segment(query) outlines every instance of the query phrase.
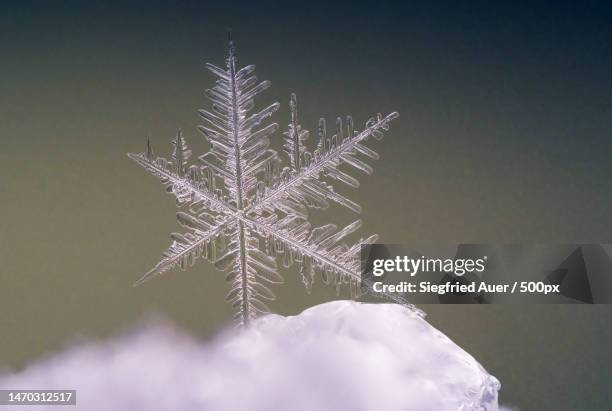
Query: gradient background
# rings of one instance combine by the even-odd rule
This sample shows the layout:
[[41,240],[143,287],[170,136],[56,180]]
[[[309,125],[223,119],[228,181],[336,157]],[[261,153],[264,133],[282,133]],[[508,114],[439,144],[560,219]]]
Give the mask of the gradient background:
[[[195,110],[207,104],[202,93],[214,81],[202,63],[223,64],[227,28],[233,28],[240,64],[257,64],[259,78],[272,80],[272,88],[258,99],[260,106],[279,100],[284,107],[274,118],[283,128],[288,122],[288,93],[298,93],[303,125],[312,131],[319,117],[352,114],[361,129],[369,114],[399,110],[390,135],[375,147],[382,156],[373,176],[362,178],[362,188],[351,196],[363,206],[364,231],[377,231],[386,243],[513,242],[612,242],[612,27],[612,13],[605,3],[505,5],[395,4],[381,2],[325,5],[291,2],[262,5],[259,9],[234,1],[231,6],[217,7],[199,2],[174,4],[151,2],[126,5],[95,3],[2,3],[0,14],[0,368],[19,368],[81,336],[100,338],[110,336],[157,312],[200,336],[209,337],[228,322],[232,312],[223,301],[226,290],[222,275],[206,264],[165,276],[136,289],[130,284],[155,263],[169,243],[168,233],[176,230],[174,198],[163,193],[160,183],[126,158],[125,153],[143,151],[145,136],[150,132],[157,153],[169,153],[169,140],[180,126],[196,152],[206,149],[194,126],[199,123]],[[432,323],[480,361],[502,384],[501,403],[518,405],[522,410],[611,409],[612,306],[423,306]],[[318,285],[308,297],[291,269],[272,309],[287,315],[334,297],[333,291]]]

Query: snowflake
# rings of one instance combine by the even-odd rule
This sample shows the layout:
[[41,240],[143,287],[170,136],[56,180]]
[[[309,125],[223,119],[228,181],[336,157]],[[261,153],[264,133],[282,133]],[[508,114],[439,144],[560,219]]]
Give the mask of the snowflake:
[[[271,86],[269,81],[257,82],[252,64],[238,70],[234,46],[231,40],[224,70],[210,63],[205,66],[218,78],[214,87],[205,91],[212,104],[212,110],[198,110],[206,125],[197,126],[210,145],[210,151],[198,157],[200,165],[188,165],[192,153],[180,131],[172,141],[173,151],[170,159],[155,156],[148,138],[145,153],[127,155],[160,180],[176,198],[177,206],[186,210],[177,212],[178,222],[189,231],[184,234],[172,233],[172,243],[159,262],[134,285],[178,266],[183,269],[194,264],[199,258],[210,260],[218,269],[228,273],[226,278],[231,288],[226,298],[236,311],[234,318],[239,324],[246,325],[257,315],[270,312],[263,300],[275,300],[269,285],[284,282],[277,268],[277,261],[287,268],[297,263],[302,281],[309,291],[317,274],[327,284],[348,285],[353,298],[359,296],[361,279],[360,246],[376,242],[377,235],[361,238],[351,246],[342,241],[361,227],[361,220],[356,221],[340,229],[334,224],[313,227],[309,220],[309,209],[326,209],[333,202],[358,213],[362,210],[358,204],[335,191],[329,180],[334,180],[352,187],[359,187],[358,180],[339,168],[346,165],[370,175],[372,168],[364,159],[377,159],[379,154],[364,145],[371,137],[380,141],[392,120],[399,116],[396,112],[383,116],[379,114],[366,122],[364,131],[355,131],[351,116],[336,119],[336,133],[329,137],[325,119],[320,119],[317,132],[318,142],[314,151],[308,151],[305,144],[310,133],[299,124],[296,95],[292,94],[290,100],[291,120],[283,136],[288,165],[283,167],[281,158],[277,152],[269,148],[269,137],[278,130],[277,123],[262,125],[280,106],[278,102],[254,113],[254,97]],[[400,302],[405,303],[399,296],[388,296]]]

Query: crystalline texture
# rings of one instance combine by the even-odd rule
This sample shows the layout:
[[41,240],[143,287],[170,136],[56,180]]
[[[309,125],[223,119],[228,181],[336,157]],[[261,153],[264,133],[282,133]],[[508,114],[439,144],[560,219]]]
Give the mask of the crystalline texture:
[[[209,260],[218,269],[226,272],[230,290],[225,299],[236,309],[235,321],[245,326],[258,314],[270,312],[264,301],[276,298],[268,286],[284,281],[278,270],[278,262],[287,268],[297,263],[302,281],[309,291],[317,274],[326,282],[338,288],[347,284],[353,297],[358,297],[360,288],[360,245],[375,242],[378,236],[372,235],[349,245],[343,240],[361,227],[360,219],[340,229],[334,223],[314,228],[307,218],[310,208],[326,209],[333,202],[359,214],[361,206],[335,191],[330,182],[339,182],[357,188],[360,182],[348,172],[354,169],[369,174],[373,171],[367,160],[378,158],[378,154],[365,145],[371,137],[380,140],[398,114],[378,115],[367,120],[363,131],[356,131],[351,117],[336,119],[336,132],[330,136],[324,118],[319,121],[317,146],[312,153],[306,149],[306,141],[310,133],[299,124],[297,98],[293,93],[290,98],[291,120],[283,136],[288,166],[284,166],[278,152],[269,148],[270,136],[278,130],[277,123],[263,124],[281,105],[275,103],[259,111],[255,111],[254,97],[271,86],[269,81],[258,82],[252,65],[238,69],[233,42],[231,40],[224,69],[208,63],[207,67],[217,78],[215,86],[205,92],[212,103],[211,110],[198,110],[205,124],[197,127],[210,144],[210,151],[198,157],[199,165],[188,165],[191,152],[181,131],[172,141],[173,151],[170,159],[155,156],[148,139],[145,153],[127,155],[159,179],[176,198],[177,205],[185,209],[177,213],[178,221],[188,232],[171,234],[172,243],[159,262],[135,284],[178,266],[184,270],[201,258]],[[388,296],[399,302],[408,304],[398,296]]]

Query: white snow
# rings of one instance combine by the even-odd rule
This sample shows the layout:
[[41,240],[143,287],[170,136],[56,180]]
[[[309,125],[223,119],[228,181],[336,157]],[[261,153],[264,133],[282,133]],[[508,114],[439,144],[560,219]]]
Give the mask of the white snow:
[[[313,307],[294,317],[268,315],[255,321],[249,329],[242,331],[226,331],[211,342],[201,342],[167,325],[157,325],[103,342],[80,345],[33,364],[16,374],[0,374],[0,389],[77,389],[77,407],[68,408],[87,411],[170,410],[192,411],[233,410],[265,411],[280,410],[336,411],[341,410],[359,411],[498,410],[497,395],[500,385],[496,378],[488,374],[476,360],[411,310],[395,304],[367,304],[348,301],[337,301]],[[59,409],[55,407],[24,407],[30,410]]]

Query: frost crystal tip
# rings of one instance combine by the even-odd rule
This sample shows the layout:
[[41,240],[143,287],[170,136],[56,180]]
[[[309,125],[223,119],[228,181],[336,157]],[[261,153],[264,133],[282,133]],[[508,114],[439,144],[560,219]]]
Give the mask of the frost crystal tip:
[[[358,214],[362,210],[358,204],[333,189],[332,180],[355,188],[359,186],[358,180],[349,173],[355,169],[370,175],[372,168],[366,161],[378,158],[378,154],[365,145],[372,138],[380,140],[392,120],[399,116],[396,112],[369,118],[362,132],[355,130],[351,116],[336,119],[334,132],[328,132],[325,119],[319,120],[316,148],[309,152],[306,143],[310,133],[299,124],[297,99],[294,93],[290,98],[291,120],[283,135],[287,167],[277,152],[269,148],[269,139],[278,129],[277,123],[263,124],[281,105],[275,103],[259,111],[255,111],[254,97],[271,86],[269,81],[258,82],[253,64],[238,69],[234,45],[230,39],[228,56],[223,69],[211,64],[205,65],[217,77],[216,84],[205,93],[212,103],[211,110],[198,110],[205,123],[197,127],[210,144],[210,150],[198,157],[199,164],[189,164],[192,152],[180,130],[172,141],[172,153],[170,159],[155,156],[148,139],[145,153],[127,155],[160,180],[176,198],[177,205],[183,210],[177,213],[178,223],[188,231],[184,234],[172,233],[172,244],[156,265],[135,283],[139,284],[178,265],[183,270],[201,258],[212,262],[216,268],[227,273],[226,279],[231,287],[226,299],[236,310],[235,320],[243,326],[259,314],[270,312],[265,301],[276,298],[268,286],[284,282],[278,271],[277,262],[288,268],[297,263],[302,281],[309,291],[317,275],[338,289],[347,284],[353,297],[358,297],[360,289],[360,245],[376,242],[377,235],[367,236],[350,245],[343,241],[361,227],[359,219],[340,229],[334,223],[313,228],[308,213],[311,208],[326,209],[333,202]],[[395,296],[388,296],[402,303],[408,303]]]

